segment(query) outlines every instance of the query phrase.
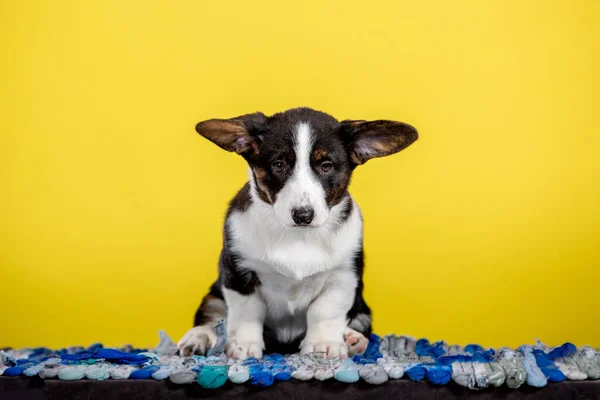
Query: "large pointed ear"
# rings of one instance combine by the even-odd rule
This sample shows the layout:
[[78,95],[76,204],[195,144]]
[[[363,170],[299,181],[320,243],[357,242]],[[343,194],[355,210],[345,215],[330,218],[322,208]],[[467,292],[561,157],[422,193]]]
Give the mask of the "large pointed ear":
[[346,120],[341,122],[340,130],[342,139],[344,140],[351,161],[357,165],[363,164],[370,159],[390,155],[398,152],[404,149],[414,142],[419,137],[416,129],[410,125],[401,122],[382,120],[370,121],[350,120]]
[[196,125],[196,131],[201,135],[227,151],[234,152],[248,158],[252,158],[256,156],[261,142],[265,124],[267,117],[261,113],[252,113],[229,119],[213,119],[201,122]]

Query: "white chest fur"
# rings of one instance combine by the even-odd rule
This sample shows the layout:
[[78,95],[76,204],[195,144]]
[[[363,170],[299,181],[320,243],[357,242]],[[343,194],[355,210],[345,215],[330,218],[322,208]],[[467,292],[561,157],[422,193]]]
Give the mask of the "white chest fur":
[[[356,252],[360,247],[362,236],[362,222],[358,206],[354,202],[352,211],[346,222],[340,223],[340,216],[345,206],[344,202],[333,207],[328,221],[319,228],[285,228],[274,217],[271,206],[261,202],[253,202],[245,212],[233,212],[227,222],[233,250],[242,256],[243,266],[256,272],[277,273],[296,281],[336,268],[348,266]],[[350,197],[344,201],[353,201]]]
[[[253,202],[245,212],[234,212],[226,222],[230,235],[232,249],[241,256],[240,266],[256,272],[261,282],[259,292],[267,306],[266,324],[276,330],[280,340],[291,340],[306,329],[306,310],[331,279],[335,280],[337,275],[353,267],[354,256],[361,246],[362,234],[362,222],[358,206],[353,202],[353,210],[347,220],[342,223],[340,217],[345,206],[344,202],[332,208],[328,221],[319,228],[296,229],[283,227],[274,217],[271,206],[260,202]],[[354,287],[349,287],[349,295],[353,295]],[[350,197],[344,201],[354,201]]]

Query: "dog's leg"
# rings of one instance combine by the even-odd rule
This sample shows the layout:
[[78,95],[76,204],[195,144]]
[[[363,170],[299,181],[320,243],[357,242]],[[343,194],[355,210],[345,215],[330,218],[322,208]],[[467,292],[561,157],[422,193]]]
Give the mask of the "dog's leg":
[[238,359],[245,359],[249,357],[261,358],[264,350],[263,329],[266,313],[266,304],[258,292],[254,292],[250,294],[244,295],[234,290],[225,288],[223,292],[227,302],[229,319],[228,320],[228,338],[225,350],[228,356]]
[[355,274],[351,271],[340,271],[330,282],[308,308],[307,315],[307,333],[301,344],[301,352],[305,354],[314,352],[319,353],[329,358],[337,357],[344,358],[348,357],[348,347],[344,340],[344,332],[348,324],[347,314],[353,304],[355,288],[357,283]]
[[227,308],[224,300],[220,296],[220,292],[213,289],[210,294],[206,295],[196,313],[194,323],[195,326],[188,331],[181,339],[178,344],[179,351],[182,356],[188,356],[194,354],[201,355],[205,355],[207,350],[215,345],[217,340],[216,335],[213,329],[213,325],[220,319],[227,317]]

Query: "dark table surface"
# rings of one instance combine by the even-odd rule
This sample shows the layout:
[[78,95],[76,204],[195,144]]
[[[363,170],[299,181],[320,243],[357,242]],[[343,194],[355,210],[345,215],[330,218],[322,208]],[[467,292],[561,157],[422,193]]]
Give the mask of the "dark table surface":
[[201,388],[198,384],[176,385],[168,381],[144,380],[114,380],[98,381],[82,380],[78,381],[44,380],[39,378],[13,377],[0,377],[0,400],[29,399],[73,399],[100,400],[119,399],[179,399],[198,398],[237,399],[251,396],[256,399],[341,399],[345,400],[364,399],[428,399],[465,398],[490,399],[589,399],[600,400],[600,381],[571,381],[559,383],[549,383],[547,387],[538,389],[527,386],[515,390],[504,386],[500,388],[490,388],[476,391],[465,389],[453,383],[445,386],[435,386],[427,382],[414,382],[407,380],[389,381],[385,384],[376,386],[361,382],[354,384],[346,384],[331,380],[321,382],[313,380],[306,382],[299,381],[277,382],[271,387],[264,389],[255,388],[249,385],[237,385],[229,382],[221,388],[214,390]]

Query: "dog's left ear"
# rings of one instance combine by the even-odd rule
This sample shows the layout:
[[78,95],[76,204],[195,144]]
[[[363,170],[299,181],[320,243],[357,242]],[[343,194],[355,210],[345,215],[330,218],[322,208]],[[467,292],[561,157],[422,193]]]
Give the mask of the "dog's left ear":
[[418,132],[413,126],[400,122],[384,120],[369,121],[353,120],[345,120],[340,123],[340,134],[346,145],[351,161],[357,165],[363,164],[370,159],[378,157],[382,157],[396,153],[404,149],[418,139]]
[[258,153],[259,146],[262,142],[261,135],[264,131],[264,126],[267,118],[262,112],[252,113],[229,119],[213,119],[201,122],[196,125],[196,131],[201,135],[225,150],[239,154],[248,159],[255,157]]

